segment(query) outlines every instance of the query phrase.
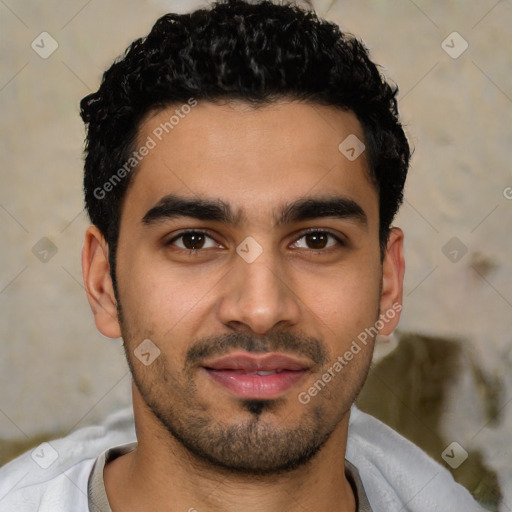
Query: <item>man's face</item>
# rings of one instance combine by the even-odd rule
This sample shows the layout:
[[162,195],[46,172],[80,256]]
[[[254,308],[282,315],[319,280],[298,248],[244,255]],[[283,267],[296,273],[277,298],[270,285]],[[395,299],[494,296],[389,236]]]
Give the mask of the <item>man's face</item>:
[[371,358],[372,339],[305,404],[297,396],[308,390],[351,346],[359,334],[376,323],[382,308],[392,306],[381,302],[382,267],[379,252],[378,194],[370,182],[364,153],[352,162],[337,147],[350,135],[365,138],[356,116],[330,107],[284,102],[254,109],[240,102],[223,106],[201,101],[160,140],[154,134],[174,113],[178,106],[150,114],[139,127],[138,147],[152,138],[156,144],[143,159],[124,200],[117,256],[118,297],[122,315],[121,328],[137,391],[153,415],[190,451],[217,465],[241,471],[270,472],[293,468],[311,458],[347,418],[347,414],[365,379]]

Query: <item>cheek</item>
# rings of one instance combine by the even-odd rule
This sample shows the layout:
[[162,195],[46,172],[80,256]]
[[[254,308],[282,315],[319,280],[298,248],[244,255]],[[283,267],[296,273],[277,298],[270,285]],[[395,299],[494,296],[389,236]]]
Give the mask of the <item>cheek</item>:
[[118,268],[119,293],[125,319],[130,331],[147,337],[153,336],[165,343],[172,338],[173,342],[179,342],[185,332],[189,338],[198,323],[198,316],[204,315],[204,310],[211,301],[211,296],[215,291],[215,285],[219,280],[220,276],[212,272],[195,272],[188,268],[172,268],[164,258],[151,258],[142,252],[137,255],[133,252],[123,260],[123,265]]
[[381,268],[379,263],[364,262],[364,264],[341,267],[321,276],[316,275],[313,280],[308,279],[304,281],[299,295],[310,310],[325,328],[327,337],[340,334],[343,339],[347,336],[355,336],[367,327],[374,324],[378,317],[380,297]]

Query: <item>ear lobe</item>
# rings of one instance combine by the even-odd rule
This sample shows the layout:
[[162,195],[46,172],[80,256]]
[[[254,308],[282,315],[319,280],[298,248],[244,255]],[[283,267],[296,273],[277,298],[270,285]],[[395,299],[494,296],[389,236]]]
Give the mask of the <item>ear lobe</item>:
[[87,229],[85,236],[84,245],[82,251],[82,270],[84,283],[88,300],[93,313],[97,329],[104,335],[110,338],[118,338],[122,335],[118,319],[115,296],[112,281],[110,274],[110,267],[108,257],[108,245],[105,239],[97,227],[93,225]]
[[402,230],[398,228],[392,228],[390,232],[382,267],[382,290],[380,304],[380,314],[383,319],[384,327],[380,329],[379,334],[384,335],[388,335],[392,333],[398,324],[402,307],[403,283],[405,265],[403,251],[403,245],[404,235]]

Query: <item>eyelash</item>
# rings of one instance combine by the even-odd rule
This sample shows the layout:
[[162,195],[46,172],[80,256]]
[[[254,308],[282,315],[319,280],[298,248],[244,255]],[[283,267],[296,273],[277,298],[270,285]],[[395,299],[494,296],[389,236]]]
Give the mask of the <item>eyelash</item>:
[[[295,239],[294,243],[295,243],[310,234],[325,234],[332,238],[336,241],[339,246],[345,246],[346,244],[341,238],[331,232],[327,230],[323,230],[315,228],[309,228],[309,229],[301,233],[299,237]],[[186,235],[193,234],[200,234],[214,241],[215,241],[213,237],[206,231],[198,229],[184,231],[175,236],[171,239],[164,245],[171,246],[177,240],[178,240]],[[205,249],[189,249],[178,247],[176,249],[189,253],[199,252]],[[334,247],[328,247],[321,249],[307,249],[315,252],[326,252]]]

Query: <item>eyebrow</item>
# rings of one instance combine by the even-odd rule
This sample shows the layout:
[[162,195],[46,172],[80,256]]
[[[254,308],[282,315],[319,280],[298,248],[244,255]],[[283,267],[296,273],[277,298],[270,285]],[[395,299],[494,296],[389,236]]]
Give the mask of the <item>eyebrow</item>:
[[[171,194],[161,198],[155,206],[148,210],[142,219],[143,224],[150,225],[180,217],[189,217],[205,221],[215,221],[235,225],[246,219],[242,212],[235,212],[228,202],[218,199],[186,198]],[[366,213],[360,205],[352,199],[342,196],[333,197],[303,198],[286,205],[280,209],[275,217],[275,225],[280,226],[296,222],[327,217],[331,217],[346,220],[353,220],[363,227],[367,227],[368,221]]]

